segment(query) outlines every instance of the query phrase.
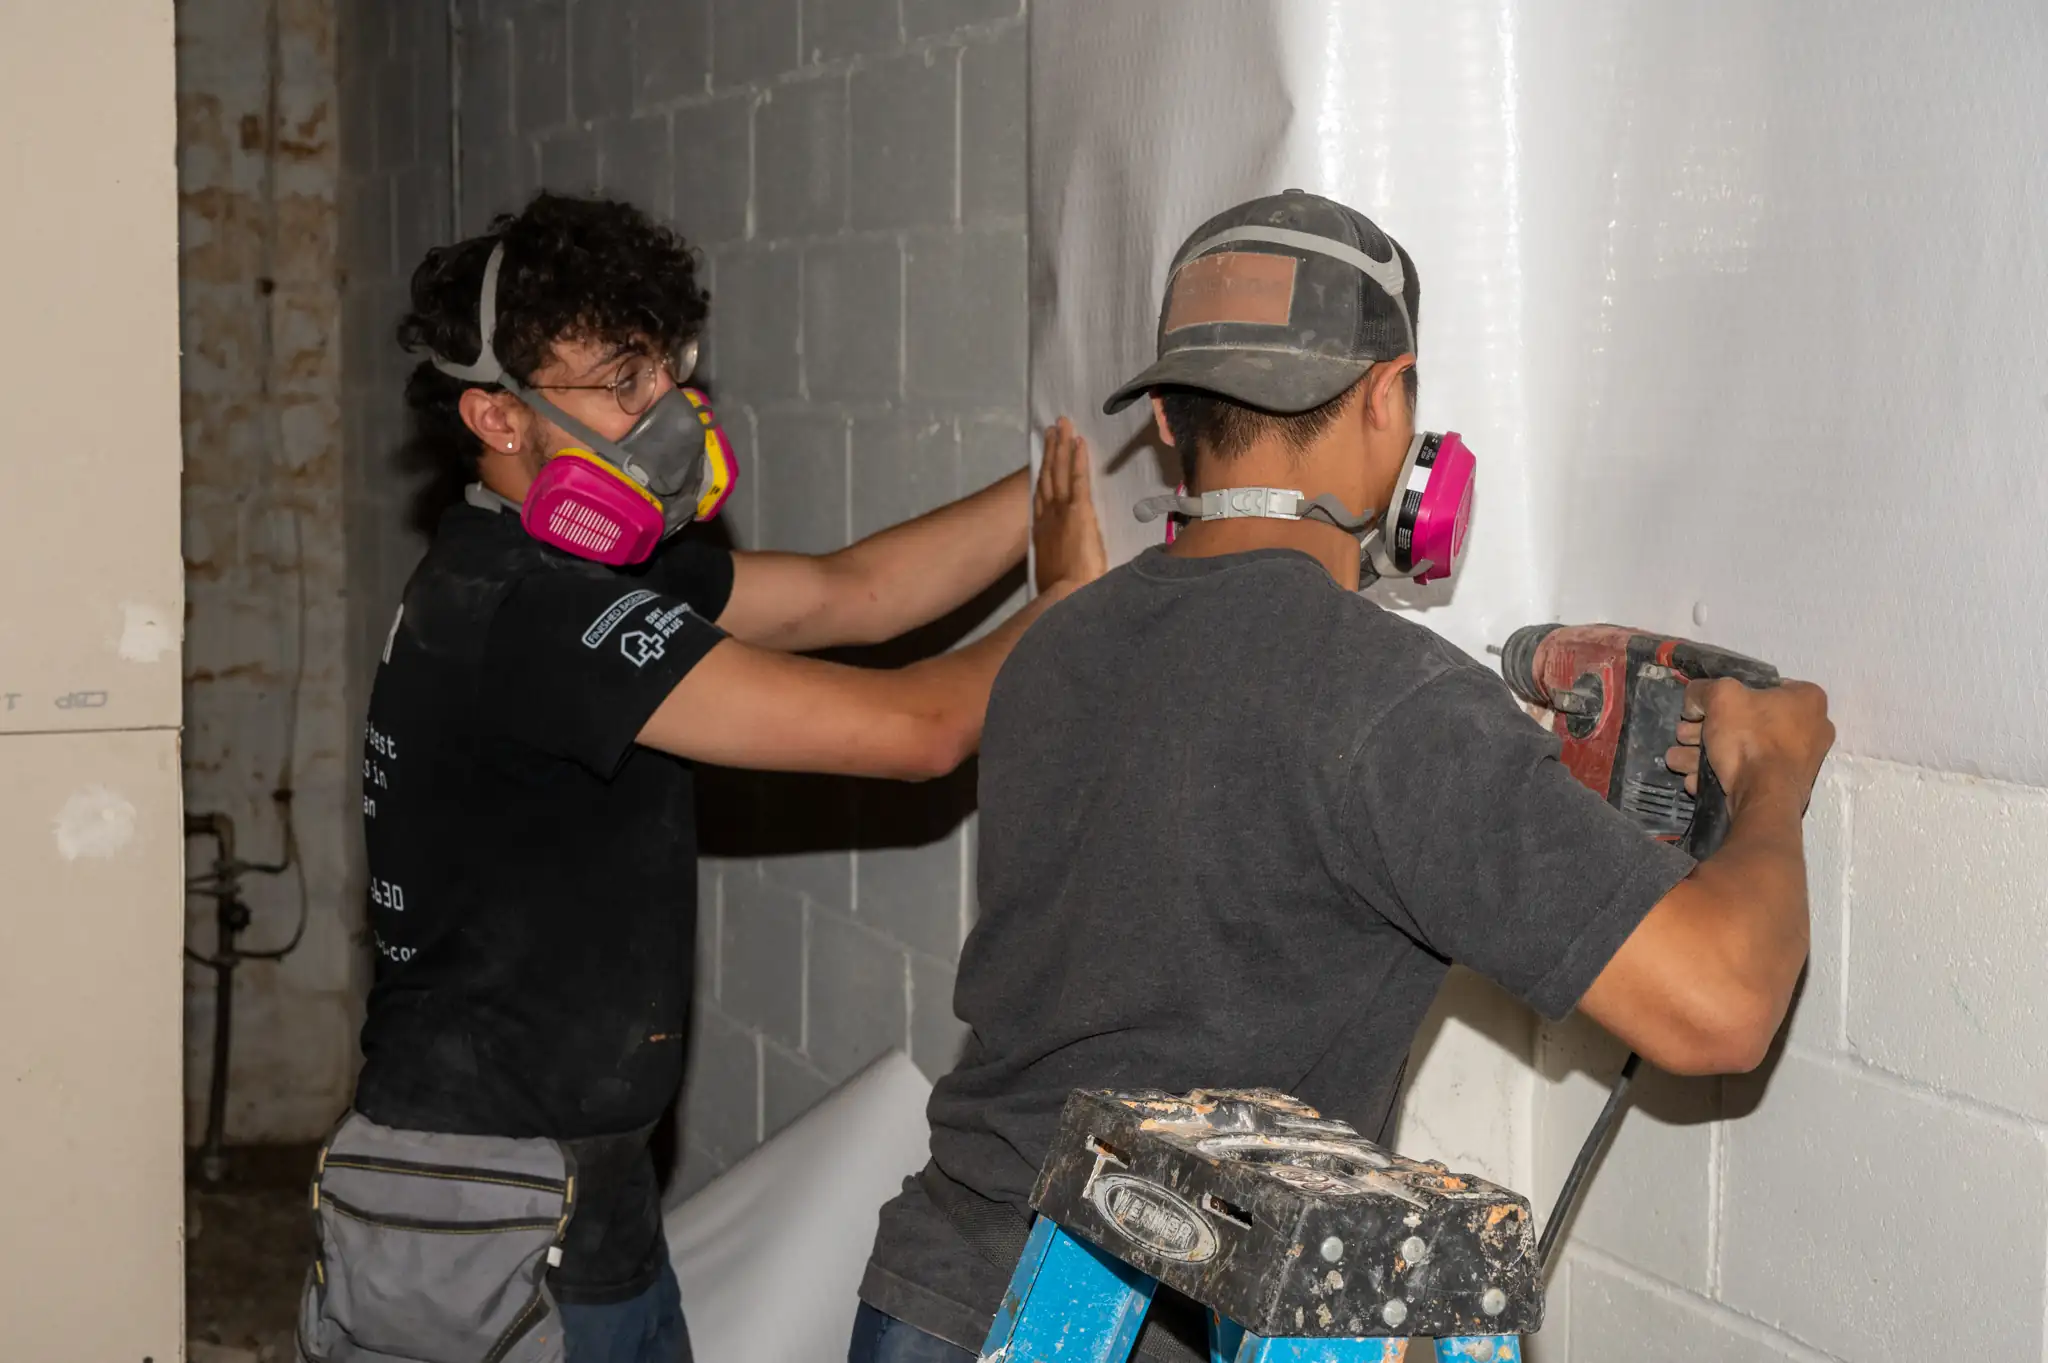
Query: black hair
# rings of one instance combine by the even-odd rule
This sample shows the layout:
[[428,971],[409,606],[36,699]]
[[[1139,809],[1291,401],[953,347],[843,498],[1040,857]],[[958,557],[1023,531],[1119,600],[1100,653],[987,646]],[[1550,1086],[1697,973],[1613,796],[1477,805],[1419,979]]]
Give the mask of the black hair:
[[[1163,406],[1166,424],[1180,455],[1183,483],[1195,489],[1198,455],[1204,452],[1224,462],[1246,453],[1263,438],[1275,438],[1296,454],[1304,452],[1334,424],[1363,383],[1363,379],[1327,402],[1301,413],[1276,413],[1253,407],[1205,390],[1183,387],[1165,387],[1155,391]],[[1402,375],[1404,388],[1412,411],[1420,388],[1415,368],[1412,364]]]
[[[483,235],[429,251],[411,276],[410,309],[396,328],[399,345],[467,364],[480,351],[479,306],[483,275],[494,246],[503,243],[493,350],[511,375],[525,382],[547,362],[557,342],[645,343],[654,354],[668,353],[700,336],[710,297],[698,282],[699,255],[682,237],[626,202],[541,191],[518,213],[498,216]],[[427,518],[475,477],[481,443],[461,419],[459,400],[468,387],[496,388],[446,376],[424,359],[412,369],[405,390],[409,429],[399,456],[402,466],[431,475],[414,519]]]

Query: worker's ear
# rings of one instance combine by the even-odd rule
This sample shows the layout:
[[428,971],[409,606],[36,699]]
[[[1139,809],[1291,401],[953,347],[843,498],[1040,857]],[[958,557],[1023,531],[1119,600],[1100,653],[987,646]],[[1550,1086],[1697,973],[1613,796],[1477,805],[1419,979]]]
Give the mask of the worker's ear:
[[1417,363],[1414,353],[1405,353],[1393,359],[1375,364],[1361,382],[1366,390],[1364,415],[1369,426],[1375,429],[1390,429],[1411,418],[1403,375]]
[[459,412],[466,426],[481,442],[486,452],[494,453],[515,450],[523,435],[519,403],[509,394],[472,387],[462,392],[458,405]]
[[1151,403],[1155,421],[1162,442],[1170,448],[1177,445],[1167,417],[1162,399],[1156,394],[1152,394],[1149,399]]

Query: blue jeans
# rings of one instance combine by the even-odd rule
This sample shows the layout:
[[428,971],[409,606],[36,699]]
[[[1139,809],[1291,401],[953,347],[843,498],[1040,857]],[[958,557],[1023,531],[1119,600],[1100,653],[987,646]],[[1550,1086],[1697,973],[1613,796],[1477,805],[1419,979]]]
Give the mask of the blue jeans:
[[863,1302],[859,1307],[848,1352],[848,1363],[976,1363],[976,1353],[958,1347],[892,1317]]
[[677,1280],[672,1269],[665,1261],[657,1280],[640,1295],[622,1302],[602,1305],[560,1304],[567,1363],[693,1363]]

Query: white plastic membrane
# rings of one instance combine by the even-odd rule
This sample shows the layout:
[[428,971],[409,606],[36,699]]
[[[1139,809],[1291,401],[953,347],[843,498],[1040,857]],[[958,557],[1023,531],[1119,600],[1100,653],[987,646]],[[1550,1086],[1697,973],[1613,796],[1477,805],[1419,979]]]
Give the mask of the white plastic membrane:
[[878,1224],[878,1210],[926,1160],[929,1146],[925,1109],[931,1085],[901,1052],[890,1052],[691,1198],[665,1213],[664,1222],[696,1359],[744,1360],[748,1363],[818,1363],[845,1358],[858,1301],[857,1292]]
[[[1171,486],[1173,462],[1158,455],[1144,405],[1104,418],[1102,398],[1155,356],[1157,309],[1174,251],[1207,217],[1246,198],[1298,186],[1357,206],[1408,249],[1421,275],[1418,420],[1427,428],[1459,431],[1480,460],[1468,554],[1453,584],[1382,584],[1372,590],[1475,654],[1519,625],[1540,618],[1550,593],[1534,543],[1533,497],[1542,467],[1526,391],[1519,70],[1514,5],[1396,4],[1373,0],[1034,0],[1032,11],[1032,405],[1038,425],[1069,413],[1097,451],[1097,498],[1114,563],[1155,542],[1160,528],[1135,523],[1130,505]],[[1456,974],[1427,1026],[1403,1111],[1401,1145],[1411,1153],[1442,1158],[1511,1186],[1528,1187],[1533,1165],[1527,1015],[1492,987]]]
[[1459,430],[1481,461],[1469,555],[1456,587],[1381,586],[1382,599],[1418,605],[1429,624],[1474,652],[1531,617],[1542,594],[1528,540],[1528,446],[1517,342],[1522,330],[1511,26],[1484,7],[1286,0],[1036,0],[1032,14],[1033,420],[1042,424],[1069,413],[1098,450],[1098,497],[1114,562],[1156,541],[1160,526],[1138,526],[1129,511],[1136,499],[1170,488],[1171,466],[1150,443],[1150,412],[1140,404],[1113,418],[1100,415],[1103,397],[1154,357],[1158,303],[1175,249],[1208,216],[1246,198],[1297,186],[1353,203],[1404,244],[1421,269],[1420,420],[1429,428]]
[[2044,449],[2048,449],[2048,116],[2048,7],[2007,1],[1633,4],[1610,0],[1534,5],[1502,0],[1035,0],[1032,9],[1033,417],[1073,414],[1108,462],[1100,499],[1117,561],[1152,541],[1128,507],[1167,483],[1148,451],[1124,452],[1148,416],[1100,417],[1100,398],[1152,357],[1157,304],[1172,251],[1199,222],[1232,202],[1294,185],[1350,202],[1404,242],[1422,274],[1422,424],[1462,431],[1481,462],[1469,561],[1453,588],[1426,592],[1422,619],[1473,652],[1529,619],[1616,620],[1749,650],[1828,686],[1848,751],[2048,785],[2048,707],[2037,703],[2032,661],[2047,647]]
[[[2048,241],[2037,210],[2048,201],[2048,6],[2004,0],[1512,4],[1507,0],[1032,0],[1032,414],[1039,425],[1072,414],[1098,450],[1098,498],[1116,562],[1152,541],[1129,505],[1171,485],[1143,435],[1144,411],[1101,417],[1101,398],[1152,358],[1157,303],[1173,250],[1204,218],[1240,199],[1297,186],[1351,202],[1403,242],[1422,273],[1422,423],[1462,432],[1481,462],[1469,560],[1452,586],[1397,598],[1469,651],[1532,619],[1615,620],[1739,647],[1827,684],[1848,750],[2048,785],[2048,717],[2033,670],[2048,647],[2048,554],[2039,543],[2048,503]],[[877,1207],[924,1157],[924,1080],[901,1058],[845,1091],[670,1216],[670,1232],[701,1357],[794,1361],[841,1357]],[[1530,1188],[1526,1015],[1473,983],[1442,1001],[1403,1124],[1403,1146]]]

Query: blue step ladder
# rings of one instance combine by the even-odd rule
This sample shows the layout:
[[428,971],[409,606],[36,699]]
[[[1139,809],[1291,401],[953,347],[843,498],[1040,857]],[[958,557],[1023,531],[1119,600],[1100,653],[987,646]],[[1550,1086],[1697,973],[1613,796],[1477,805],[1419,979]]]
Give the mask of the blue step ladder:
[[1031,1201],[1038,1214],[980,1356],[981,1363],[1124,1363],[1132,1357],[1156,1290],[1163,1283],[1207,1309],[1210,1363],[1521,1363],[1521,1337],[1541,1324],[1542,1302],[1532,1218],[1525,1200],[1484,1180],[1393,1154],[1287,1096],[1263,1089],[1190,1093],[1078,1091],[1071,1096]]
[[[1126,1363],[1135,1347],[1158,1281],[1064,1230],[1047,1217],[1038,1218],[981,1354],[981,1363]],[[1415,1351],[1411,1337],[1261,1337],[1209,1310],[1211,1363],[1428,1363],[1429,1359],[1486,1363],[1521,1363],[1522,1353],[1517,1335],[1466,1336],[1435,1340],[1433,1355]]]

